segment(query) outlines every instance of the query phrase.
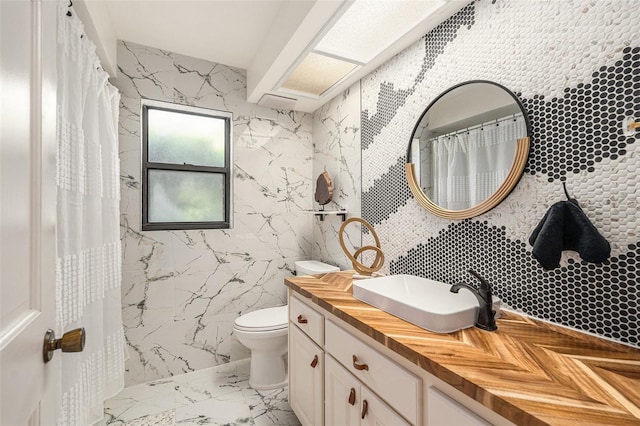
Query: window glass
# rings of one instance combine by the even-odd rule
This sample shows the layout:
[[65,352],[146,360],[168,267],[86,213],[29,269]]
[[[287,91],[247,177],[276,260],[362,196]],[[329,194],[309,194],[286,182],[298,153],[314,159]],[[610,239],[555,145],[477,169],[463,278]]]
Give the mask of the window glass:
[[224,174],[160,170],[149,170],[148,180],[149,202],[149,223],[168,222],[206,222],[223,221],[225,217],[225,189]]
[[143,149],[142,164],[142,231],[150,231],[189,229],[230,229],[233,225],[233,178],[232,113],[147,99],[142,99],[142,145]]
[[148,109],[148,162],[169,163],[218,167],[225,167],[225,120],[217,117],[211,117],[159,109]]

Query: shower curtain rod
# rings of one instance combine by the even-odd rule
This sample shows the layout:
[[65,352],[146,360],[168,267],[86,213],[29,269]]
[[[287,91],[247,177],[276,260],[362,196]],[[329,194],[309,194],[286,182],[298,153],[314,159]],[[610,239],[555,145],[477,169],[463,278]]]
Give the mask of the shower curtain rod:
[[483,123],[468,127],[463,128],[454,132],[447,133],[434,137],[435,139],[439,138],[444,137],[455,135],[473,130],[494,124],[498,125],[498,123],[505,121],[514,120],[524,115],[521,113],[517,113],[510,116],[488,121]]

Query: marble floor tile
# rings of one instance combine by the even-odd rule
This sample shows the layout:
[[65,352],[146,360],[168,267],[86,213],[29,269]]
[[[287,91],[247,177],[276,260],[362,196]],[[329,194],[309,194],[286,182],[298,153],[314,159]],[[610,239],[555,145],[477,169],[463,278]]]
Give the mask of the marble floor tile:
[[213,399],[194,404],[187,406],[180,407],[176,409],[176,424],[181,426],[202,425],[252,425],[254,424],[249,407],[242,397],[242,392],[239,392],[240,397],[229,400],[223,400]]
[[288,400],[288,388],[265,391],[258,391],[250,388],[244,389],[244,394],[249,405],[252,417],[256,426],[284,425],[300,425],[299,421],[291,409]]
[[190,373],[125,388],[118,394],[105,402],[105,416],[99,426],[136,426],[157,425],[162,426],[185,425],[252,425],[262,426],[277,425],[296,426],[301,425],[289,405],[287,388],[267,391],[257,391],[249,387],[249,360],[245,359]]
[[122,424],[138,418],[167,411],[175,408],[175,396],[174,383],[170,378],[133,386],[125,388],[119,393],[105,402],[105,411],[104,424]]
[[149,425],[158,426],[174,426],[176,423],[175,416],[176,418],[176,410],[172,409],[159,413],[141,417],[130,421],[125,423],[125,426],[151,426]]

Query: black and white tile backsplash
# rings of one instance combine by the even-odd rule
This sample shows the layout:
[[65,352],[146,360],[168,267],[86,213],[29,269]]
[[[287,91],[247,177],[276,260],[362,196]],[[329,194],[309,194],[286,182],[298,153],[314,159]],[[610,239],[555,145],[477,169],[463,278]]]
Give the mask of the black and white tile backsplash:
[[[555,1],[479,0],[469,5],[361,81],[362,99],[362,216],[376,226],[387,259],[386,272],[415,274],[451,283],[471,279],[465,272],[472,267],[495,284],[496,293],[510,306],[534,316],[639,346],[640,252],[640,158],[639,135],[625,138],[620,127],[624,116],[640,116],[640,20],[633,16],[634,0],[583,1]],[[531,151],[524,175],[512,193],[496,208],[476,218],[453,222],[433,216],[422,209],[409,193],[403,169],[407,147],[414,124],[428,104],[444,90],[465,80],[488,79],[510,88],[523,102],[532,123]],[[547,272],[533,259],[527,238],[551,204],[564,198],[561,181],[566,181],[570,194],[578,199],[588,217],[612,245],[611,259],[599,265],[584,263],[575,253],[564,252],[560,268]],[[370,237],[363,235],[365,245]]]

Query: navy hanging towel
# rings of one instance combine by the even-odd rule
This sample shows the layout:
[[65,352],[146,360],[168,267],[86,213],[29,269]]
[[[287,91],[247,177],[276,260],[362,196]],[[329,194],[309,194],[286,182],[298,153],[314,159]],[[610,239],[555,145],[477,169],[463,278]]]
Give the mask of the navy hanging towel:
[[547,271],[559,267],[562,250],[570,250],[578,252],[583,260],[593,263],[600,263],[609,258],[611,250],[610,245],[589,220],[583,211],[577,204],[570,201],[561,201],[552,205],[530,236],[529,242],[533,247],[533,255]]

